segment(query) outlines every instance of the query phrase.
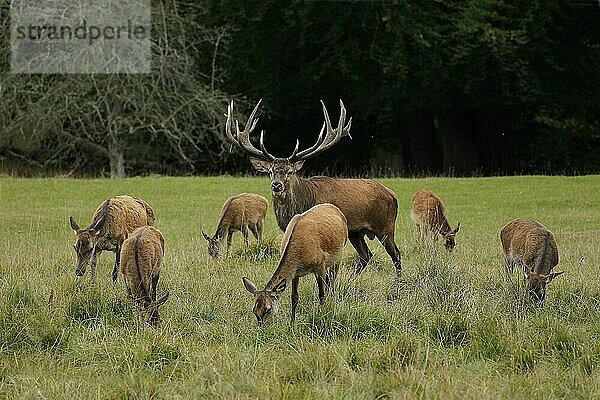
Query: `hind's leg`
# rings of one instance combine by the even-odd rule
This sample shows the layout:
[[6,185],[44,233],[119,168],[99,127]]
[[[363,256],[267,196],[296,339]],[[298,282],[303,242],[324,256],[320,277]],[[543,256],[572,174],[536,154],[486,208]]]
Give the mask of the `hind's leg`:
[[324,282],[323,277],[317,274],[315,274],[316,279],[318,288],[318,292],[320,304],[324,304],[325,300],[325,295]]
[[153,275],[152,278],[150,290],[150,293],[149,293],[151,301],[154,302],[156,301],[157,293],[157,284],[159,279],[159,275]]
[[246,225],[242,225],[241,230],[243,237],[245,246],[248,246],[249,242],[248,241],[248,226]]
[[120,262],[120,254],[121,246],[117,244],[115,251],[116,254],[114,268],[113,266],[112,276],[113,286],[117,286],[118,275]]
[[227,235],[227,245],[226,254],[228,255],[232,240],[233,231],[229,231]]
[[253,235],[257,240],[258,241],[260,240],[259,237],[257,226],[257,224],[252,224],[248,226],[248,227]]
[[264,219],[259,219],[257,222],[256,227],[257,225],[258,240],[261,241],[262,241],[262,237],[264,225]]

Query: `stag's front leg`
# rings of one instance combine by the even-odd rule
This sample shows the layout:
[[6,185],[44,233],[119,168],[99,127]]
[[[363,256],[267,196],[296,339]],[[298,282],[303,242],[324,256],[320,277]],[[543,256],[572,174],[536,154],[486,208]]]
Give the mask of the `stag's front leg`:
[[292,325],[295,322],[296,310],[298,303],[298,287],[299,279],[300,278],[296,277],[292,279],[292,293],[291,297],[292,301],[291,317],[291,321]]

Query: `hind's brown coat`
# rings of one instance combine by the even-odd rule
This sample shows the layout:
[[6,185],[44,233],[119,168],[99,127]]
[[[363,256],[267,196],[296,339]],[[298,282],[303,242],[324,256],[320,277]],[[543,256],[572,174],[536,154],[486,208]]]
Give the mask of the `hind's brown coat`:
[[95,282],[97,257],[104,251],[113,251],[116,255],[112,278],[115,284],[118,276],[119,253],[121,244],[136,228],[148,225],[154,225],[154,213],[152,207],[142,199],[126,195],[107,198],[94,212],[90,226],[81,230],[71,216],[71,226],[76,234],[77,269],[78,275],[85,273],[86,263],[90,263],[92,278]]
[[[348,237],[348,229],[345,215],[334,205],[326,203],[316,205],[304,213],[294,216],[286,229],[281,245],[281,257],[277,268],[273,275],[262,291],[254,291],[255,297],[254,311],[260,323],[264,316],[266,308],[271,309],[274,293],[283,291],[291,280],[292,286],[292,309],[291,320],[294,321],[298,300],[298,286],[299,278],[311,273],[316,276],[319,289],[319,297],[322,303],[325,299],[324,282],[329,286],[333,284],[341,258],[343,249]],[[250,287],[254,287],[253,283]]]
[[507,272],[512,272],[515,265],[522,267],[529,290],[540,300],[544,299],[546,291],[546,285],[553,279],[563,272],[553,273],[552,269],[559,263],[558,249],[553,234],[537,221],[525,219],[515,219],[503,227],[500,234]]
[[[120,260],[121,268],[125,284],[131,297],[139,304],[143,310],[149,310],[156,301],[156,291],[161,269],[162,262],[164,254],[164,238],[159,230],[151,226],[144,226],[135,230],[129,238],[124,241],[121,250]],[[158,306],[150,310],[152,324],[158,322]]]
[[205,236],[209,243],[209,252],[214,258],[218,258],[226,237],[227,239],[227,252],[231,244],[232,236],[235,231],[241,231],[246,245],[248,244],[248,230],[250,230],[257,240],[261,240],[268,204],[267,200],[262,196],[251,193],[243,193],[238,195],[228,198],[222,207],[218,225],[215,233],[212,238]]

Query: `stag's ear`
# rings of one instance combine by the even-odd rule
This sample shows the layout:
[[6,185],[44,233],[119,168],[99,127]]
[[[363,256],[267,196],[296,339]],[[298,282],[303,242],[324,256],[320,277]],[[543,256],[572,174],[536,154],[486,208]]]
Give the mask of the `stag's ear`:
[[210,242],[211,240],[210,236],[209,236],[203,231],[202,230],[202,234],[205,239]]
[[460,221],[457,226],[451,233],[454,235],[460,230]]
[[285,290],[286,286],[286,280],[284,279],[274,288],[272,292],[277,295],[280,295]]
[[254,295],[258,291],[254,283],[246,277],[242,277],[243,283],[247,291]]
[[251,163],[256,170],[260,172],[269,173],[271,172],[271,163],[257,158],[252,157],[248,157]]
[[562,272],[553,272],[549,274],[545,277],[546,283],[547,284],[548,284],[555,278],[563,274],[564,274],[565,271],[560,271]]
[[80,226],[78,225],[72,216],[68,219],[70,220],[70,225],[75,234],[79,233],[81,230]]
[[306,160],[300,160],[302,161],[295,162],[291,167],[294,172],[295,172],[301,169],[305,161]]

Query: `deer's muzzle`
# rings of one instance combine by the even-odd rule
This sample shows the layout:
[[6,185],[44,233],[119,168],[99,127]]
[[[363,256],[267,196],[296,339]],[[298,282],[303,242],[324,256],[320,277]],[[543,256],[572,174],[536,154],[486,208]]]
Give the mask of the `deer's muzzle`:
[[272,190],[273,192],[278,194],[283,192],[284,190],[284,186],[282,182],[280,181],[273,181],[271,185]]

